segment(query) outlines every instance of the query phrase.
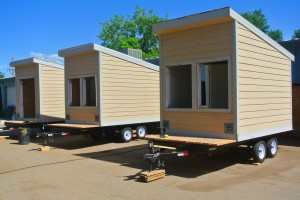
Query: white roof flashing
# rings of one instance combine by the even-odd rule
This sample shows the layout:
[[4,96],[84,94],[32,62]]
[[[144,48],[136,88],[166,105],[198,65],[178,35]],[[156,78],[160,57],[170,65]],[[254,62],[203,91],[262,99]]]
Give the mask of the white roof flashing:
[[41,64],[57,68],[62,69],[64,69],[64,65],[63,65],[49,61],[44,60],[36,58],[27,58],[29,59],[24,59],[11,62],[10,61],[10,66],[13,67],[21,65],[26,64],[34,63]]
[[263,32],[256,27],[251,23],[231,8],[229,7],[219,9],[215,10],[201,13],[194,15],[184,17],[159,23],[158,24],[154,24],[152,28],[153,32],[158,32],[160,31],[188,25],[195,23],[203,22],[209,20],[220,18],[228,16],[232,18],[247,28],[255,34],[264,40],[269,44],[275,48],[290,59],[294,61],[294,55],[292,54],[279,44]]
[[102,46],[94,43],[88,43],[88,44],[77,46],[71,48],[63,49],[58,51],[58,55],[62,57],[73,54],[81,52],[90,51],[94,50],[95,51],[102,52],[110,55],[136,64],[141,65],[147,68],[157,71],[159,71],[159,66],[152,64],[142,60],[125,54],[108,48]]

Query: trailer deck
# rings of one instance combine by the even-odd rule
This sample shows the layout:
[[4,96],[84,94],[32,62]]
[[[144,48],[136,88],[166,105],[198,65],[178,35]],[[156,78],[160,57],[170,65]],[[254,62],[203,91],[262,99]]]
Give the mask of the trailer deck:
[[100,126],[98,125],[93,125],[77,124],[69,124],[63,123],[60,123],[56,124],[51,124],[47,125],[50,127],[65,128],[80,129],[96,128],[100,128]]
[[180,143],[191,144],[195,144],[211,146],[220,146],[237,142],[236,140],[224,139],[208,138],[192,137],[174,136],[170,136],[162,138],[160,135],[147,135],[146,134],[145,139],[153,141],[160,141],[171,142]]

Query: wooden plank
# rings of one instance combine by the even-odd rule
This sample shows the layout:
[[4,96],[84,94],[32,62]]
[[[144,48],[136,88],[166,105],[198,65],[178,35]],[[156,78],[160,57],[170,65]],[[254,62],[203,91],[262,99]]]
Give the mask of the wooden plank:
[[153,147],[157,148],[170,149],[175,150],[178,148],[166,146],[158,145],[153,145]]
[[6,121],[5,124],[5,126],[10,125],[18,125],[33,124],[39,124],[42,122],[32,121]]
[[195,144],[213,146],[219,146],[236,142],[236,140],[223,139],[211,138],[190,137],[174,136],[170,136],[163,138],[160,137],[160,135],[147,135],[146,134],[145,139],[156,141],[163,141],[180,143],[191,144]]
[[155,170],[151,172],[142,172],[140,173],[140,177],[139,177],[141,181],[148,182],[159,179],[165,177],[165,170],[161,169],[162,170]]
[[67,128],[76,128],[80,129],[87,128],[100,128],[100,126],[98,125],[93,125],[77,124],[68,124],[63,123],[59,124],[50,124],[47,126],[52,127]]

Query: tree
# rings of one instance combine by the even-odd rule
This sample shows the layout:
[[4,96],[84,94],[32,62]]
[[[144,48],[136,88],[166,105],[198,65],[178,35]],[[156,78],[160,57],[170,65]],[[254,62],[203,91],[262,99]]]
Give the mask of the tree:
[[277,29],[278,30],[272,30],[268,31],[268,35],[273,39],[278,42],[281,42],[283,39],[283,34],[281,30]]
[[277,29],[275,30],[270,30],[270,26],[267,21],[267,19],[263,13],[262,14],[262,9],[258,9],[260,10],[255,10],[251,12],[248,12],[250,11],[241,14],[242,16],[258,28],[262,31],[268,35],[273,39],[278,42],[281,42],[283,38],[283,34],[281,30]]
[[296,29],[295,31],[294,29],[294,35],[292,37],[293,40],[297,39],[295,38],[300,38],[300,29]]
[[1,72],[0,73],[0,78],[4,78],[5,77],[5,73]]
[[265,16],[262,12],[262,9],[258,9],[260,10],[255,10],[251,12],[248,12],[250,11],[241,14],[242,16],[258,28],[265,33],[267,33],[270,27],[270,25],[268,25],[267,20]]
[[165,19],[154,14],[151,8],[147,16],[145,8],[141,8],[137,5],[135,9],[135,13],[131,18],[129,14],[126,18],[122,15],[115,14],[114,17],[109,19],[104,22],[98,22],[102,26],[100,32],[97,36],[102,42],[101,44],[104,46],[115,50],[127,48],[140,49],[143,51],[143,58],[158,57],[159,55],[158,46],[159,40],[158,35],[152,32],[152,25],[163,21],[167,20],[167,14]]

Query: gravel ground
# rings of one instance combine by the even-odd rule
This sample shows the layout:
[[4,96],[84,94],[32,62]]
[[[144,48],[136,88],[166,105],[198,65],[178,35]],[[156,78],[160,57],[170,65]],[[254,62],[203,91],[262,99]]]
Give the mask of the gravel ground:
[[[201,157],[190,157],[174,160],[168,160],[166,170],[167,174],[165,178],[148,183],[142,183],[137,180],[137,173],[148,168],[148,164],[140,158],[141,154],[146,153],[147,149],[146,141],[136,140],[129,143],[121,143],[114,139],[94,140],[78,136],[67,136],[56,139],[49,152],[36,151],[40,144],[40,139],[33,139],[29,145],[19,145],[15,137],[0,142],[0,199],[107,199],[254,199],[258,198],[265,199],[300,199],[300,138],[281,137],[278,155],[273,159],[268,159],[262,164],[258,166],[250,164],[251,154],[248,149],[240,147],[233,149],[228,153],[209,158]],[[2,131],[0,135],[17,135],[14,131]]]

